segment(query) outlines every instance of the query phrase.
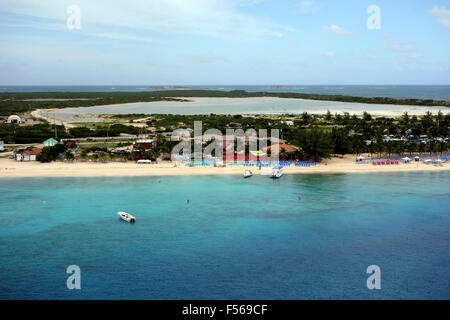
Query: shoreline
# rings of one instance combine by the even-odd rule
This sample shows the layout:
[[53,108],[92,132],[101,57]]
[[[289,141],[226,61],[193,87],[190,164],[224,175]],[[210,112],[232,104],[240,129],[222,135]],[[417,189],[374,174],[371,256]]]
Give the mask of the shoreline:
[[[10,159],[0,159],[0,178],[57,177],[101,177],[124,176],[171,176],[180,175],[184,176],[195,175],[243,175],[245,170],[251,170],[256,176],[268,169],[263,167],[261,171],[256,167],[235,166],[219,167],[189,167],[185,166],[175,167],[172,163],[168,162],[155,164],[137,164],[133,162],[110,162],[106,163],[88,162],[54,162],[50,163],[28,162],[16,162]],[[437,172],[450,171],[450,166],[448,162],[439,167],[418,163],[377,166],[370,164],[358,164],[351,160],[355,157],[344,157],[343,159],[337,158],[333,158],[313,167],[296,167],[292,166],[283,168],[284,175],[299,174],[336,174],[365,173],[412,172],[419,172],[432,171]]]

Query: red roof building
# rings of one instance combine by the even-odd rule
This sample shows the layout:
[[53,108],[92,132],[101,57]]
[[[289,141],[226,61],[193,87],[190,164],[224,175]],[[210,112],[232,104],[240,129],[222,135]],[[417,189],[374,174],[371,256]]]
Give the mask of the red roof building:
[[37,155],[41,153],[42,149],[35,147],[32,146],[24,148],[19,148],[14,151],[14,153],[16,161],[36,161],[37,159]]
[[144,140],[139,140],[133,143],[132,155],[132,159],[135,161],[142,160],[146,160],[144,155],[143,152],[147,152],[152,150],[156,147],[156,143],[157,144],[155,139],[148,139]]

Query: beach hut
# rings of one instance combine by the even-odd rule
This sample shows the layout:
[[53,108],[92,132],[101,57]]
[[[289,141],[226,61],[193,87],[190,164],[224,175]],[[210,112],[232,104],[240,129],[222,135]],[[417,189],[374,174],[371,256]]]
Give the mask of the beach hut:
[[261,151],[250,151],[250,160],[253,161],[261,161],[263,157],[267,156],[265,155],[267,154]]
[[4,142],[2,141],[0,141],[0,151],[4,151]]
[[54,146],[59,142],[53,138],[50,138],[48,139],[47,140],[43,142],[43,146],[46,147],[52,147]]
[[282,155],[283,151],[287,154],[289,158],[292,158],[293,156],[298,150],[299,149],[294,146],[285,144],[286,143],[277,143],[279,144],[274,144],[265,148],[261,149],[267,153],[269,153],[274,154],[278,148],[278,153]]
[[16,161],[36,161],[37,159],[37,155],[41,153],[42,149],[35,147],[31,146],[29,147],[21,147],[15,150],[14,154]]
[[156,139],[145,139],[141,140],[137,140],[137,141],[133,143],[132,156],[133,161],[136,161],[144,159],[145,161],[145,156],[144,152],[148,152],[152,150],[156,147],[157,143]]
[[411,161],[412,160],[408,157],[405,157],[401,159],[403,163],[410,163]]

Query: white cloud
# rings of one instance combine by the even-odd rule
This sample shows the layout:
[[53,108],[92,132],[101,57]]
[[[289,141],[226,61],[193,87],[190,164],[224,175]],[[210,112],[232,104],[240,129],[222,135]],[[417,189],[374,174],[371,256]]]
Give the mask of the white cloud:
[[213,52],[208,52],[206,53],[191,53],[181,54],[178,56],[185,58],[186,58],[196,63],[208,63],[223,62],[227,62],[228,60],[226,56],[218,54],[219,53]]
[[[133,30],[167,33],[196,35],[234,39],[245,39],[263,37],[280,37],[286,28],[276,25],[267,20],[244,13],[240,9],[244,6],[261,2],[260,0],[149,0],[135,0],[111,2],[107,0],[77,0],[76,4],[81,8],[81,23],[83,29],[95,29],[96,34],[118,34],[117,28],[127,29],[129,36],[133,36]],[[50,19],[64,23],[68,16],[66,12],[67,7],[74,4],[74,0],[46,0],[45,5],[39,0],[2,0],[2,11],[36,17]]]
[[336,65],[337,63],[336,57],[336,53],[333,51],[328,51],[323,54],[332,64]]
[[240,6],[245,6],[256,5],[264,2],[266,0],[242,0],[238,1],[238,2]]
[[315,1],[309,0],[303,0],[305,1],[301,1],[299,5],[300,9],[299,8],[300,13],[304,14],[317,12],[322,6],[321,4]]
[[116,40],[136,41],[139,42],[152,42],[154,41],[150,38],[146,37],[132,36],[124,34],[112,33],[97,33],[93,32],[95,33],[86,33],[86,35],[96,37],[111,39]]
[[433,16],[439,24],[441,24],[445,26],[450,27],[450,9],[447,9],[444,7],[441,8],[437,6],[434,6],[429,12],[428,10],[429,15]]
[[409,58],[414,59],[420,57],[420,54],[418,50],[415,42],[413,41],[401,39],[391,38],[389,36],[385,36],[387,39],[385,43],[385,47],[389,50],[400,55],[401,56],[405,58]]
[[417,47],[416,42],[406,39],[392,38],[387,34],[382,35],[385,39],[384,46],[387,50],[391,52],[392,61],[391,62],[394,68],[400,71],[404,71],[416,69],[417,70],[423,66],[424,60],[422,55]]
[[334,34],[339,35],[348,35],[351,33],[344,29],[334,24],[332,24],[332,25],[324,27],[324,31],[325,30]]

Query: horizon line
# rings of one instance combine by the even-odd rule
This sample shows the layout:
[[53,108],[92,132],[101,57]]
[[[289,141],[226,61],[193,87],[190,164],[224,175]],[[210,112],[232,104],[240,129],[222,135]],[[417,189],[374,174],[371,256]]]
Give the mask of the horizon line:
[[61,84],[47,84],[43,85],[37,84],[0,84],[0,87],[15,87],[19,86],[28,87],[55,87],[57,86],[62,87],[79,86],[83,87],[100,86],[135,86],[158,87],[168,86],[173,87],[186,87],[191,86],[195,87],[218,86],[228,87],[239,86],[253,86],[257,87],[268,86],[284,86],[288,87],[297,86],[450,86],[450,84]]

